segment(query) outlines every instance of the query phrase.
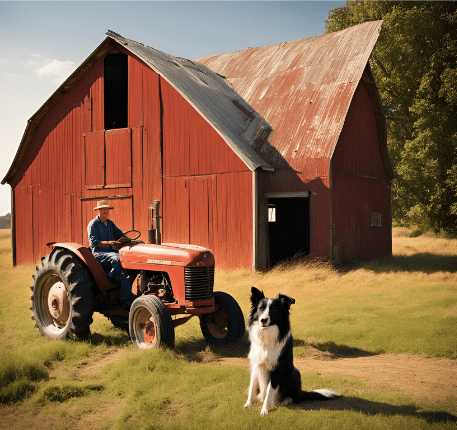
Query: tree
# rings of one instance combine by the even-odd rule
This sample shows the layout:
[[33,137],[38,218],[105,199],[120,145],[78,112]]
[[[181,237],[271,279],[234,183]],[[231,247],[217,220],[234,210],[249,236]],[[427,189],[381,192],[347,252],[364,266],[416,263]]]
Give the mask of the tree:
[[7,229],[11,228],[11,214],[9,213],[5,214],[7,215],[1,216],[0,217],[0,229]]
[[457,2],[437,2],[347,1],[346,5],[330,11],[326,26],[327,32],[337,31],[361,23],[374,20],[384,20],[380,36],[370,59],[370,63],[377,83],[387,121],[388,137],[388,147],[395,173],[392,189],[392,216],[398,224],[415,224],[433,228],[435,232],[457,234]]

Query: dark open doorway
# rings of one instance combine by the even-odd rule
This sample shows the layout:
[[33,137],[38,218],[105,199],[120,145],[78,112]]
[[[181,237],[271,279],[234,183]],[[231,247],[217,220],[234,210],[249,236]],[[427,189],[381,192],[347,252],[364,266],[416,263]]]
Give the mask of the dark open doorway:
[[309,198],[268,198],[269,210],[269,236],[270,258],[270,264],[273,265],[283,260],[289,259],[293,257],[298,253],[308,254],[310,250],[310,227]]
[[128,56],[114,49],[104,58],[104,99],[105,129],[107,130],[123,128],[127,128],[128,116]]

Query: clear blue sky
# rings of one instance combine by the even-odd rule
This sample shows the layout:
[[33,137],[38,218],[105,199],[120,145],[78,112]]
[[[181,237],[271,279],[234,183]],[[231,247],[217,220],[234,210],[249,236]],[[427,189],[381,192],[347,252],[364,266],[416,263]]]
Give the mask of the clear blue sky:
[[[265,2],[257,1],[203,2],[183,1],[155,2],[143,1],[135,2],[119,1],[35,2],[0,2],[0,180],[4,178],[13,160],[25,129],[27,121],[60,85],[87,57],[105,38],[105,32],[109,29],[122,35],[175,56],[193,59],[209,55],[274,44],[324,34],[324,23],[329,10],[345,4],[345,1]],[[0,185],[0,216],[11,211],[11,189],[9,185]]]

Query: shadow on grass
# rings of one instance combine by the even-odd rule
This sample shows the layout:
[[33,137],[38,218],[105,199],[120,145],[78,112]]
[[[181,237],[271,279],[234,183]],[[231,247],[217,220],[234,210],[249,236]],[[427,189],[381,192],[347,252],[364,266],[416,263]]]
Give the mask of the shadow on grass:
[[[207,341],[203,338],[182,340],[176,343],[175,348],[176,352],[184,356],[187,360],[201,363],[217,361],[220,358],[247,358],[250,346],[247,334],[236,342],[225,346],[219,346],[209,345]],[[327,354],[327,359],[348,358],[366,357],[378,355],[379,354],[344,345],[339,345],[333,342],[320,342],[310,343],[300,339],[294,339],[294,347],[302,346],[306,348],[311,348]]]
[[449,255],[439,255],[427,252],[414,254],[410,256],[393,256],[379,260],[375,260],[367,262],[354,263],[343,266],[342,269],[345,272],[356,270],[363,268],[374,271],[376,273],[403,272],[421,272],[429,274],[440,272],[444,272],[457,273],[457,256]]
[[131,340],[128,332],[117,328],[117,333],[114,335],[103,335],[99,333],[92,333],[88,339],[91,344],[96,345],[105,344],[109,346],[123,346],[129,344]]
[[386,403],[371,401],[356,397],[343,397],[339,399],[328,401],[323,401],[305,402],[298,404],[294,404],[287,406],[289,408],[300,409],[309,411],[314,410],[322,410],[320,409],[339,411],[352,411],[362,413],[371,416],[377,415],[392,416],[399,415],[406,416],[410,416],[424,420],[431,424],[437,423],[441,424],[448,423],[457,423],[457,417],[449,413],[441,411],[429,411],[419,412],[415,405],[394,405]]
[[184,356],[187,360],[202,363],[216,361],[220,358],[224,357],[237,358],[246,358],[249,351],[249,343],[247,338],[247,334],[246,334],[236,342],[224,346],[209,345],[207,341],[203,338],[182,340],[176,343],[175,348],[176,352]]
[[308,346],[317,349],[318,351],[325,352],[330,354],[330,359],[343,358],[349,358],[366,357],[378,355],[379,354],[368,351],[362,350],[358,348],[352,347],[345,345],[339,345],[331,341],[327,342],[306,342],[301,339],[294,339],[294,347],[301,346],[307,347]]

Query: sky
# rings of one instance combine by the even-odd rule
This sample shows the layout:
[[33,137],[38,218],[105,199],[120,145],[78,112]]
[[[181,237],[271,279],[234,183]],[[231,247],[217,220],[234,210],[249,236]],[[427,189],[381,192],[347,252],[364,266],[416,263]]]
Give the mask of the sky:
[[[123,36],[175,56],[190,59],[320,35],[325,32],[324,22],[330,9],[345,5],[345,1],[175,1],[98,1],[0,2],[0,181],[5,177],[14,159],[29,118],[39,109],[60,85],[103,41],[107,30],[111,30]],[[0,216],[11,211],[11,186],[0,184]]]

